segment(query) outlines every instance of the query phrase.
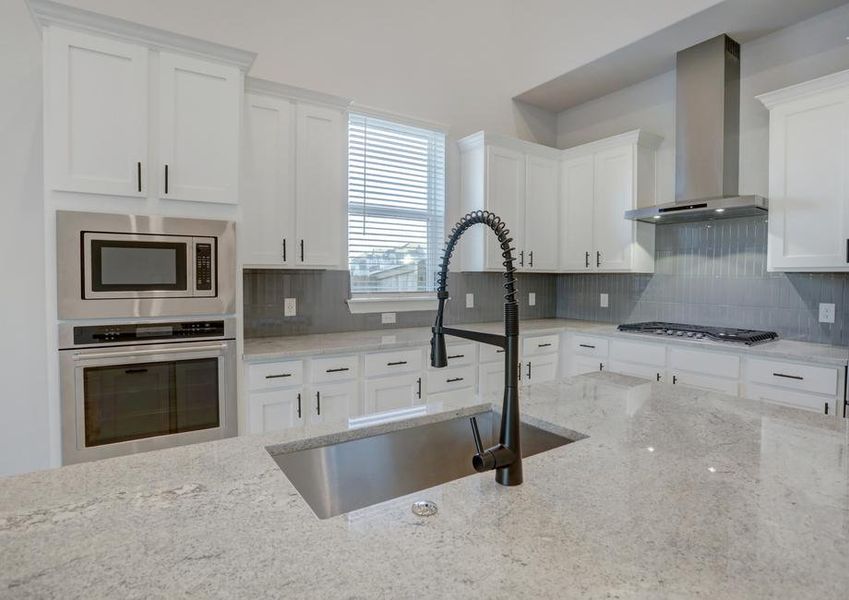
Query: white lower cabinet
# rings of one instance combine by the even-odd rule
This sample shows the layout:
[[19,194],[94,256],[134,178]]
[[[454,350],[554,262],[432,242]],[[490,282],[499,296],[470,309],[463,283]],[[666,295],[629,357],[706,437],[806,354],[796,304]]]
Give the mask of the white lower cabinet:
[[844,385],[844,370],[836,367],[829,367],[765,359],[751,359],[746,363],[745,372],[744,394],[747,398],[766,400],[789,406],[830,414],[836,414],[842,402],[842,392]]
[[303,408],[304,396],[302,388],[297,387],[286,389],[277,389],[265,391],[254,391],[249,393],[248,422],[247,433],[262,433],[281,430],[301,426],[304,422]]
[[627,362],[625,361],[611,360],[607,369],[611,372],[661,382],[665,382],[665,367],[657,367],[649,365]]
[[423,395],[423,375],[420,371],[399,375],[366,379],[364,387],[365,393],[364,402],[366,414],[381,413],[409,408],[422,403]]
[[502,361],[484,363],[479,366],[479,391],[481,395],[488,394],[495,391],[503,390],[505,383],[505,372],[503,359]]
[[527,385],[552,381],[556,379],[558,375],[559,354],[551,353],[553,354],[534,356],[526,359],[523,363],[523,372],[522,383]]
[[360,404],[360,388],[358,380],[340,383],[330,383],[319,385],[311,389],[309,395],[308,422],[311,424],[347,421],[350,418],[360,416],[362,412]]
[[687,385],[693,387],[735,395],[739,395],[739,382],[741,366],[741,359],[739,355],[725,353],[678,348],[672,347],[669,352],[670,377],[668,382],[674,385]]

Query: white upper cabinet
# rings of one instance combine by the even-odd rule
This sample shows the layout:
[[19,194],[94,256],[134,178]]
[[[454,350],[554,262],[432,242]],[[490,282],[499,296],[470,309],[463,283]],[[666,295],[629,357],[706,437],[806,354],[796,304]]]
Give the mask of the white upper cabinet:
[[242,83],[238,68],[161,51],[159,58],[159,158],[161,179],[160,194],[162,198],[222,203],[237,203],[239,147],[239,112]]
[[526,185],[524,227],[525,266],[531,270],[552,272],[558,269],[559,256],[558,231],[559,224],[557,219],[559,203],[558,190],[558,161],[551,158],[528,155],[526,162]]
[[849,70],[763,95],[758,97],[770,111],[769,140],[769,204],[768,271],[849,271]]
[[[506,223],[513,241],[515,266],[519,271],[557,271],[559,258],[558,242],[559,180],[558,158],[559,150],[510,138],[479,132],[460,141],[461,161],[461,194],[464,213],[485,209],[498,216]],[[482,226],[476,226],[466,234],[462,252],[462,265],[464,270],[504,270],[502,252],[496,236]]]
[[245,145],[241,196],[242,200],[242,226],[247,235],[241,235],[243,263],[256,265],[294,265],[296,256],[293,211],[294,197],[294,104],[287,99],[248,93],[245,98]]
[[297,127],[295,151],[296,171],[295,181],[296,191],[295,219],[298,239],[298,258],[301,264],[313,266],[338,266],[345,263],[347,214],[345,184],[347,180],[346,149],[347,132],[346,111],[338,108],[299,103],[297,110]]
[[632,209],[654,205],[656,200],[655,152],[662,138],[640,131],[634,131],[566,150],[561,163],[560,212],[560,270],[567,272],[595,271],[602,272],[635,272],[650,273],[654,271],[654,225],[625,219],[625,212]]
[[161,199],[236,204],[238,200],[240,133],[243,72],[251,66],[256,54],[43,0],[28,0],[34,16],[43,27],[45,155],[45,187],[51,191],[144,198],[150,200],[138,210],[159,212]]
[[592,224],[594,216],[595,181],[594,177],[595,167],[594,155],[589,155],[563,160],[561,166],[560,243],[560,269],[567,271],[588,271],[594,269],[595,259],[593,252],[593,231]]
[[145,196],[147,189],[148,104],[147,99],[148,49],[142,46],[52,27],[45,35],[46,90],[45,117],[47,160],[47,186],[56,190],[127,196]]
[[245,104],[245,128],[241,190],[243,265],[272,267],[345,267],[347,263],[347,205],[345,190],[347,178],[347,99],[321,95],[322,104],[304,100],[304,96],[319,96],[305,90],[249,78]]

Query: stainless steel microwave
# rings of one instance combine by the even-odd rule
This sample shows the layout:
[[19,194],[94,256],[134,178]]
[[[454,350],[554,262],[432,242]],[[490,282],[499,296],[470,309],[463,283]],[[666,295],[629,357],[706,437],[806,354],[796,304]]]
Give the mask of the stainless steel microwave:
[[233,222],[163,217],[58,211],[57,218],[58,313],[60,319],[165,316],[232,313],[235,309],[235,235]]

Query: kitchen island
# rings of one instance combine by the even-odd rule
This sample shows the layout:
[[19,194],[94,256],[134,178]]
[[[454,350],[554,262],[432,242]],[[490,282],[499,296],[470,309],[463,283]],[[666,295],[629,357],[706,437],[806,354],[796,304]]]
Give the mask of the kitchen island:
[[[849,421],[713,393],[601,373],[525,388],[522,393],[522,418],[545,429],[578,431],[587,438],[524,460],[525,484],[512,489],[495,485],[493,473],[474,475],[333,518],[319,520],[269,455],[267,446],[283,451],[370,434],[372,430],[329,425],[199,444],[0,479],[0,598],[173,598],[177,597],[324,598],[534,598],[569,597],[846,598],[849,582]],[[413,420],[375,426],[380,432],[482,411],[489,405],[471,397],[464,403],[430,407],[429,413]],[[413,500],[436,501],[439,514],[420,518],[409,510]]]

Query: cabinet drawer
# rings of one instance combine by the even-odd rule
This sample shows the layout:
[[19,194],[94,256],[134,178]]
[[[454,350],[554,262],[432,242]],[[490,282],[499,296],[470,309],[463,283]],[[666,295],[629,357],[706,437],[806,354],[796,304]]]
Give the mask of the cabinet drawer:
[[627,363],[634,363],[652,366],[662,368],[666,366],[666,346],[663,344],[647,343],[618,340],[613,340],[610,345],[610,355],[611,361],[621,361]]
[[[448,365],[450,367],[474,364],[475,360],[475,345],[474,341],[469,343],[449,345],[446,349],[447,353]],[[495,349],[497,347],[489,346]],[[428,356],[429,358],[429,349]]]
[[523,339],[522,347],[523,351],[523,356],[527,357],[530,356],[555,353],[559,351],[559,335],[551,335],[527,337]]
[[838,372],[836,368],[832,368],[760,359],[748,359],[747,364],[747,379],[751,381],[789,389],[835,396],[837,392]]
[[572,335],[570,342],[570,349],[575,354],[590,356],[605,357],[608,355],[609,347],[608,340],[604,338],[580,335]]
[[300,385],[303,381],[303,360],[292,361],[248,364],[248,381],[250,390],[256,390],[269,389],[289,386],[294,385]]
[[469,365],[453,368],[435,369],[427,372],[427,390],[428,394],[441,392],[453,389],[470,388],[474,388],[476,383],[475,378],[475,370],[474,366]]
[[315,383],[347,380],[351,379],[355,379],[359,377],[359,357],[356,355],[344,356],[312,359],[310,367],[310,380]]
[[740,375],[740,356],[706,351],[675,348],[670,348],[670,365],[675,375],[679,370],[731,379],[738,379]]
[[504,356],[505,350],[502,348],[488,344],[479,344],[480,356],[480,363],[486,363],[500,361],[504,361]]
[[836,402],[834,398],[829,398],[791,390],[758,384],[747,384],[746,389],[746,397],[751,399],[768,401],[787,406],[804,409],[816,412],[826,413],[826,404],[828,404],[828,415],[836,414]]
[[364,367],[366,377],[385,375],[397,373],[401,373],[421,370],[423,363],[423,352],[420,348],[419,349],[405,350],[367,354],[366,353]]

